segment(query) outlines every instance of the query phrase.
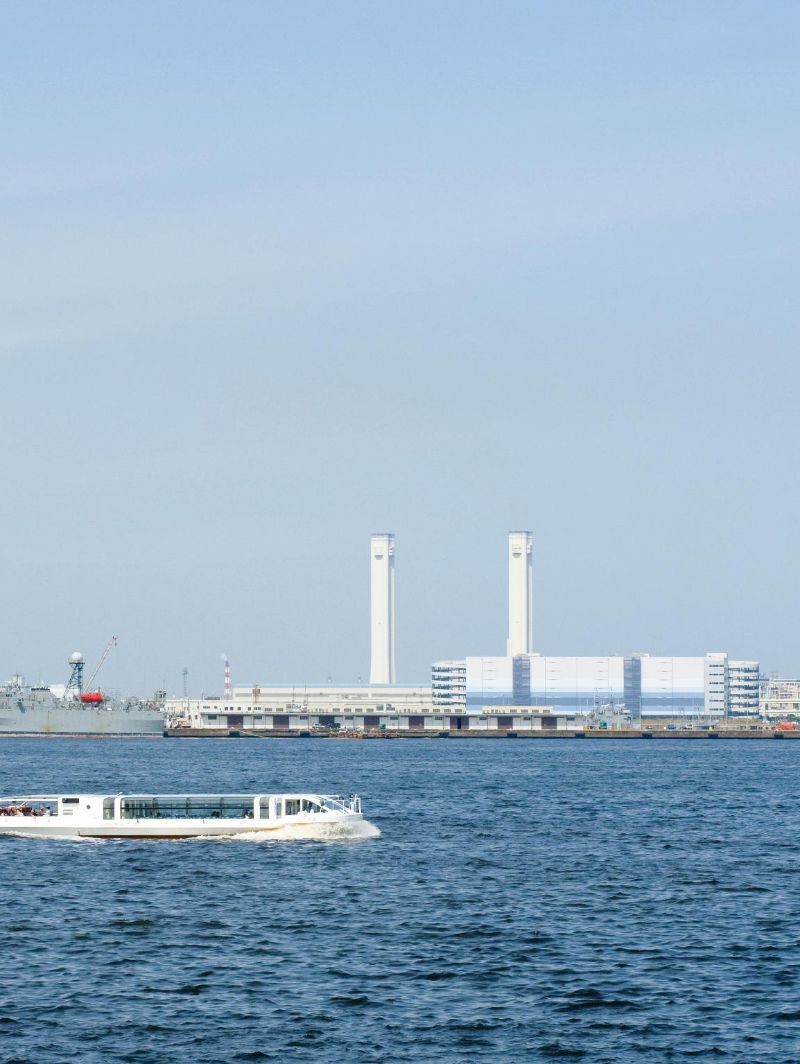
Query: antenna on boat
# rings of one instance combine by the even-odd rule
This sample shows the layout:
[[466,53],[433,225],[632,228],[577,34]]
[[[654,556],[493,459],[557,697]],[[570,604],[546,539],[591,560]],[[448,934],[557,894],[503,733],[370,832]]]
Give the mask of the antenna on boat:
[[85,660],[83,656],[80,652],[76,651],[69,657],[69,664],[71,668],[70,676],[65,689],[65,696],[71,690],[75,690],[80,695],[83,690],[83,673],[85,664]]

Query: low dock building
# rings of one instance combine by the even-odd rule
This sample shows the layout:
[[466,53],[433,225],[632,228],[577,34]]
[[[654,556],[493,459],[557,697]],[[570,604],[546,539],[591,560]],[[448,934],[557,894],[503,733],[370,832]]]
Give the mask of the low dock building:
[[223,732],[291,734],[320,731],[350,733],[394,732],[423,734],[449,732],[497,733],[565,730],[576,727],[576,716],[556,712],[549,706],[513,709],[491,706],[468,713],[457,708],[449,710],[433,704],[430,688],[329,687],[325,688],[234,688],[232,699],[206,698],[171,699],[165,704],[171,728],[212,733]]

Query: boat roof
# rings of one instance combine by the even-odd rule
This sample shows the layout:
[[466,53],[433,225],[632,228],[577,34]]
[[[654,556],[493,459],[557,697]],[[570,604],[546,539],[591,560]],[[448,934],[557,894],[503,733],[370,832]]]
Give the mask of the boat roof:
[[161,799],[178,798],[231,799],[272,797],[281,798],[323,798],[339,800],[343,797],[338,794],[326,794],[319,792],[304,791],[266,792],[229,792],[221,793],[199,792],[118,792],[114,793],[109,791],[88,793],[76,791],[66,792],[47,792],[36,794],[18,794],[7,796],[0,796],[0,802],[38,801],[47,800],[51,801],[66,797],[91,798],[105,798],[112,797],[146,799],[157,798]]

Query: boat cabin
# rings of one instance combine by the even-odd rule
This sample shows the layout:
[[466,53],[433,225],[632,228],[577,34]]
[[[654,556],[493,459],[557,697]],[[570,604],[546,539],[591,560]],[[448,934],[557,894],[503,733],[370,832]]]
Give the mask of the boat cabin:
[[255,795],[117,795],[112,796],[92,795],[77,796],[0,798],[0,816],[41,816],[78,817],[82,819],[111,821],[120,820],[184,819],[276,821],[289,818],[337,814],[360,813],[360,799],[354,795],[348,798],[307,794]]

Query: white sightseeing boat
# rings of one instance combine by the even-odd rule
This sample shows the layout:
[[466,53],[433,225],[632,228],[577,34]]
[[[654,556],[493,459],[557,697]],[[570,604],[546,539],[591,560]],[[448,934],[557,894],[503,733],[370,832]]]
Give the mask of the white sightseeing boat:
[[225,795],[184,794],[178,795],[75,795],[31,795],[0,798],[0,834],[26,835],[43,837],[164,839],[277,833],[292,835],[292,829],[322,829],[347,829],[363,822],[360,797],[356,794],[346,797],[308,793]]

